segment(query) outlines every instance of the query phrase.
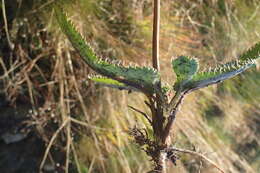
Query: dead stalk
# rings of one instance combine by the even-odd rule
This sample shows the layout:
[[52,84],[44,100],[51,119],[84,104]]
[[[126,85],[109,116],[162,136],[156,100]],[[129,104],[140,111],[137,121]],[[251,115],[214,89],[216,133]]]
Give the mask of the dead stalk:
[[48,155],[53,144],[54,144],[54,140],[56,139],[58,135],[67,124],[68,123],[70,119],[68,118],[64,121],[63,122],[63,123],[56,131],[53,135],[46,149],[42,160],[40,166],[40,172],[42,172],[42,170],[46,161]]
[[2,10],[4,22],[4,28],[6,33],[6,37],[8,42],[9,47],[12,51],[14,49],[14,45],[11,41],[9,33],[7,20],[6,13],[5,4],[5,0],[2,0]]
[[159,41],[160,33],[159,35],[160,31],[160,0],[154,0],[154,10],[153,27],[153,67],[159,71],[160,71],[159,58]]
[[82,173],[80,165],[76,151],[75,147],[73,142],[72,141],[71,146],[72,151],[76,166],[78,173]]
[[225,173],[225,171],[220,168],[217,164],[210,159],[204,155],[200,153],[194,151],[183,149],[181,149],[173,147],[169,149],[172,150],[176,152],[180,152],[183,153],[197,156],[207,161],[208,162],[222,173]]

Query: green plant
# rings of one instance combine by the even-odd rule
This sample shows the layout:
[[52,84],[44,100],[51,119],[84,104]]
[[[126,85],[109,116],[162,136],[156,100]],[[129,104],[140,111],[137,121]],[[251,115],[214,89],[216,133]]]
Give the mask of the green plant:
[[[171,146],[170,133],[177,113],[182,101],[187,94],[198,89],[206,87],[210,85],[218,83],[237,75],[256,64],[256,59],[260,58],[260,43],[255,44],[254,46],[243,54],[236,60],[218,66],[204,71],[199,71],[199,62],[194,58],[186,56],[180,56],[172,60],[172,67],[178,79],[171,89],[170,84],[165,84],[161,81],[159,65],[159,23],[160,19],[159,14],[159,0],[155,0],[154,17],[153,57],[153,67],[123,66],[121,62],[114,62],[107,59],[103,60],[97,57],[95,53],[81,34],[76,30],[74,25],[66,16],[62,8],[57,5],[55,9],[58,22],[62,30],[67,36],[73,46],[84,60],[91,68],[102,76],[89,76],[90,80],[110,87],[132,91],[137,91],[145,94],[149,101],[144,101],[151,111],[151,117],[143,112],[132,107],[129,107],[145,116],[151,125],[153,130],[153,137],[149,136],[142,130],[135,128],[131,130],[131,135],[133,135],[136,141],[146,152],[152,159],[155,164],[155,168],[151,172],[165,172],[165,161],[170,160],[175,164],[178,158],[176,153],[180,152],[196,154],[195,152],[179,149]],[[218,169],[223,172],[217,165],[202,155],[197,153],[201,157],[212,163]],[[173,92],[176,94],[171,98],[167,97],[169,92]]]

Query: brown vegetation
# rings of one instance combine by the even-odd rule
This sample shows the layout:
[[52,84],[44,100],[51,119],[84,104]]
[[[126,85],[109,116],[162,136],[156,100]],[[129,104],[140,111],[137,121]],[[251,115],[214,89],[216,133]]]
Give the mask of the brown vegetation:
[[[95,86],[87,81],[87,75],[92,72],[81,60],[58,29],[51,6],[52,1],[32,1],[18,1],[14,3],[5,0],[7,23],[1,21],[0,70],[1,108],[21,109],[25,113],[14,116],[10,113],[6,113],[0,121],[0,135],[10,131],[5,122],[13,122],[11,126],[16,129],[17,124],[24,124],[19,129],[29,134],[26,139],[38,139],[35,143],[20,141],[14,144],[20,147],[27,145],[46,146],[37,151],[34,157],[46,158],[46,163],[42,162],[43,170],[48,168],[63,172],[124,172],[128,173],[148,171],[151,163],[147,161],[145,153],[139,150],[129,137],[128,129],[136,126],[140,128],[148,127],[148,122],[142,116],[126,107],[129,105],[144,109],[143,97],[137,93],[117,92],[116,90]],[[221,85],[208,88],[188,96],[176,121],[172,138],[177,142],[175,146],[198,151],[204,154],[218,164],[227,172],[259,172],[259,147],[260,143],[259,130],[259,69],[251,71]],[[200,57],[205,67],[210,63],[225,61],[237,55],[259,39],[259,4],[256,0],[216,1],[184,1],[180,0],[172,1],[168,0],[162,2],[161,30],[161,62],[162,75],[172,84],[174,77],[165,66],[171,56],[182,54],[195,55]],[[149,65],[152,47],[151,42],[152,10],[151,1],[129,1],[92,0],[88,1],[63,2],[82,32],[101,56],[126,60]],[[218,172],[199,157],[182,155],[177,165],[168,165],[168,172]],[[1,148],[7,146],[1,141],[0,156],[6,156]],[[34,162],[38,169],[42,161],[38,159]],[[4,170],[2,165],[7,162],[3,160],[0,164],[0,170]]]

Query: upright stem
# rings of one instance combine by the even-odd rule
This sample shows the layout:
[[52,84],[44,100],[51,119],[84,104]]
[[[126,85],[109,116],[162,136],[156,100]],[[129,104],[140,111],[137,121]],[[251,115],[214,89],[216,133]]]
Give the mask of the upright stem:
[[153,67],[159,71],[160,71],[159,58],[159,40],[160,24],[160,0],[154,0],[154,9],[153,26],[153,48],[152,52],[153,62]]
[[[152,50],[153,68],[157,69],[158,73],[160,71],[159,56],[159,52],[160,22],[160,0],[154,0],[154,10],[153,15],[154,13],[153,20],[153,38],[152,45],[153,43]],[[162,138],[164,120],[163,113],[162,105],[162,101],[159,94],[157,92],[156,97],[155,105],[155,110],[152,121],[155,139],[157,144],[161,147],[162,143]],[[166,168],[165,161],[165,153],[162,153],[159,148],[156,154],[157,159],[155,160],[156,164],[156,166],[153,171],[150,172],[153,173],[164,173]],[[159,82],[157,88],[160,92],[161,90],[161,82]]]
[[[160,0],[154,0],[153,22],[153,30],[152,53],[153,64],[153,68],[157,69],[158,73],[160,71],[159,60],[159,43],[160,19]],[[155,136],[155,137],[159,137],[161,132],[162,132],[163,122],[162,101],[158,92],[156,94],[156,99],[154,103],[155,109],[155,111],[153,117],[153,128]],[[158,91],[161,91],[161,82],[159,82],[157,86]]]
[[[157,69],[158,73],[160,71],[159,58],[159,40],[160,34],[159,36],[160,28],[160,0],[154,0],[153,25],[153,43],[152,41],[153,47],[152,54],[153,64],[153,68]],[[155,110],[152,121],[153,122],[153,126],[154,134],[159,143],[161,143],[160,137],[163,130],[163,126],[164,122],[162,105],[163,105],[161,98],[159,93],[157,91],[156,95],[156,99],[154,103],[155,109]],[[161,91],[161,82],[159,82],[157,86],[158,91]]]

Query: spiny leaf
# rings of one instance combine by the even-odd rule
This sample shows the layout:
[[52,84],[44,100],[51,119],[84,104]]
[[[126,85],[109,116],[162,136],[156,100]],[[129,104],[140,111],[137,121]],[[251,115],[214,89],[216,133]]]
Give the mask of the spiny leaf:
[[78,52],[88,65],[94,70],[100,74],[108,77],[130,86],[151,94],[158,92],[156,88],[160,80],[160,76],[158,72],[153,68],[141,67],[125,67],[119,64],[114,64],[110,62],[99,59],[89,45],[81,35],[75,28],[71,21],[67,18],[63,11],[60,7],[56,6],[55,9],[58,22],[62,30],[66,35],[69,39],[73,46]]
[[100,76],[89,76],[89,78],[88,76],[89,80],[94,81],[94,82],[102,85],[105,86],[113,88],[116,88],[120,90],[136,90],[135,88],[131,87],[117,81],[110,78],[108,78]]
[[177,58],[172,60],[172,67],[177,77],[177,80],[175,84],[174,85],[174,90],[181,90],[185,84],[189,82],[197,72],[199,67],[199,63],[198,63],[197,59],[186,56],[180,56]]
[[109,85],[115,85],[120,87],[124,87],[126,85],[110,78],[108,78],[100,76],[94,75],[96,76],[89,76],[88,79],[95,82]]
[[[181,89],[184,90],[193,90],[205,87],[209,85],[224,81],[225,80],[235,76],[248,69],[256,64],[256,59],[260,58],[260,42],[256,44],[251,48],[240,56],[238,60],[232,61],[225,64],[220,65],[214,68],[210,68],[205,72],[201,72],[195,73],[192,77],[192,79],[187,82],[183,85]],[[175,86],[175,90],[180,88],[176,87]]]
[[245,61],[249,59],[256,59],[260,57],[260,42],[257,43],[252,47],[242,54],[239,59],[243,61]]
[[98,59],[95,54],[91,47],[87,43],[80,33],[76,30],[74,25],[73,24],[68,18],[61,8],[62,7],[56,6],[55,7],[56,17],[60,27],[70,41],[73,46],[83,57],[88,57],[83,59],[87,62],[87,64],[93,68],[94,66],[94,61],[95,63]]
[[212,84],[218,83],[235,76],[246,70],[251,67],[255,65],[255,60],[249,59],[243,61],[241,60],[231,61],[231,62],[221,65],[215,68],[209,70],[205,72],[200,72],[195,75],[194,75],[192,80],[186,84],[184,88],[187,89],[192,90],[202,88]]
[[172,60],[172,67],[175,73],[176,73],[177,79],[180,82],[184,80],[190,80],[194,74],[198,71],[199,65],[196,59],[195,58],[191,58],[186,56],[180,56],[176,59]]

